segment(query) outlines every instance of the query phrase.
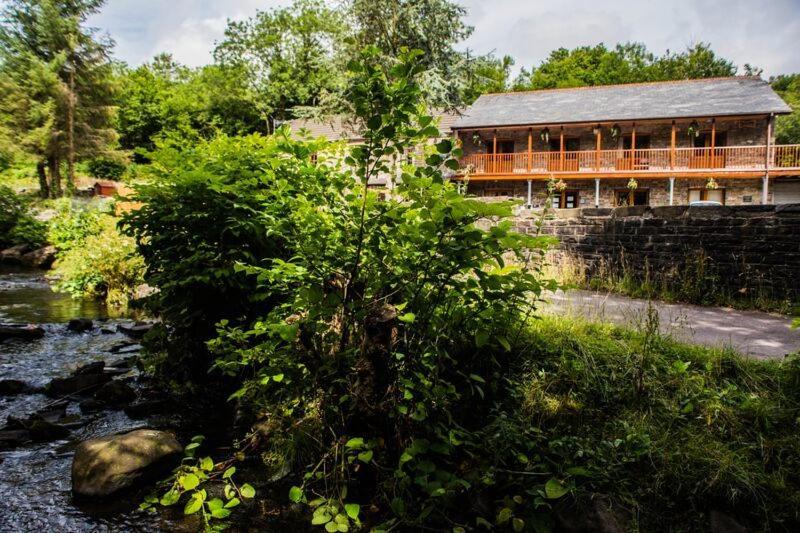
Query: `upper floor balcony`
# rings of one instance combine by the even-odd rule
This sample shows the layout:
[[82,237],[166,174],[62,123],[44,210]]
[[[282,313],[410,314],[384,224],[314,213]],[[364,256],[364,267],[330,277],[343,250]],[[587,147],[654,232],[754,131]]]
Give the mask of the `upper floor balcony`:
[[566,151],[536,151],[488,154],[469,154],[461,158],[459,175],[472,179],[520,179],[556,177],[564,178],[617,177],[682,177],[703,176],[736,177],[761,177],[769,170],[770,175],[794,175],[800,173],[800,145],[757,145],[742,146],[708,147],[697,148],[692,147]]

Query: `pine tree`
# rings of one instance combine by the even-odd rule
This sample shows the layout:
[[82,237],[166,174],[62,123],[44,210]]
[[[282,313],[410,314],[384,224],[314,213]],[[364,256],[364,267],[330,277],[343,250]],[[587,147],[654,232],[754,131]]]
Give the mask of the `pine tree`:
[[97,154],[109,149],[116,136],[112,128],[114,87],[112,66],[109,57],[114,42],[97,34],[97,30],[85,27],[86,19],[103,5],[104,0],[12,0],[6,3],[0,26],[0,84],[9,88],[0,99],[1,110],[20,119],[12,125],[14,134],[21,144],[38,159],[37,167],[42,193],[55,197],[61,195],[61,166],[65,161],[67,168],[66,182],[68,193],[74,189],[74,168],[77,157]]

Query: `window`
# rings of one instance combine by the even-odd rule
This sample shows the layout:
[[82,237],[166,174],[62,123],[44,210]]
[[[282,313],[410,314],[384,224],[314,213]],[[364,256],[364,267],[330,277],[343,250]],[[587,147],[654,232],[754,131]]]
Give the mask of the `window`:
[[553,206],[560,209],[568,209],[577,208],[580,206],[579,201],[579,190],[565,190],[560,192],[555,192],[553,200]]
[[700,201],[715,201],[725,205],[725,189],[723,188],[714,189],[700,188],[689,188],[689,203]]
[[627,189],[620,189],[615,191],[615,206],[626,206],[649,205],[649,189],[637,189],[633,190]]

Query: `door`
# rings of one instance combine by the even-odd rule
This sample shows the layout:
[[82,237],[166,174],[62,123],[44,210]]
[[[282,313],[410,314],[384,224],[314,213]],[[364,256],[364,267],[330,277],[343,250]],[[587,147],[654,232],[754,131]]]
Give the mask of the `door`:
[[549,143],[550,147],[550,156],[548,170],[555,171],[569,171],[573,172],[578,171],[578,152],[580,149],[580,138],[564,138],[564,150],[563,159],[560,150],[560,139],[550,139]]
[[634,190],[624,189],[615,190],[615,206],[628,206],[649,205],[649,189],[638,189]]
[[621,165],[623,170],[647,170],[649,167],[648,152],[645,151],[650,149],[650,135],[637,135],[636,140],[635,153],[631,153],[632,143],[632,135],[627,135],[623,137],[623,144],[624,162],[618,165],[618,170]]
[[773,204],[782,204],[795,203],[800,204],[800,181],[777,181],[772,184],[773,200]]
[[[506,139],[498,139],[496,142],[497,153],[492,158],[492,171],[496,173],[509,173],[513,172],[514,155],[514,141]],[[490,142],[487,146],[487,154],[493,154],[494,144]]]

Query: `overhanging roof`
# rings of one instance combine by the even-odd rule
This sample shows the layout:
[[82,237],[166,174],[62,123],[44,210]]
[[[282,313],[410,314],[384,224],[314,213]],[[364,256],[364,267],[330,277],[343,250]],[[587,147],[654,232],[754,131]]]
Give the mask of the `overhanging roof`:
[[773,90],[766,81],[756,77],[730,77],[690,80],[543,90],[507,93],[486,94],[479,97],[453,125],[453,129],[508,126],[541,125],[658,119],[673,119],[724,116],[783,114],[790,113],[791,109]]

